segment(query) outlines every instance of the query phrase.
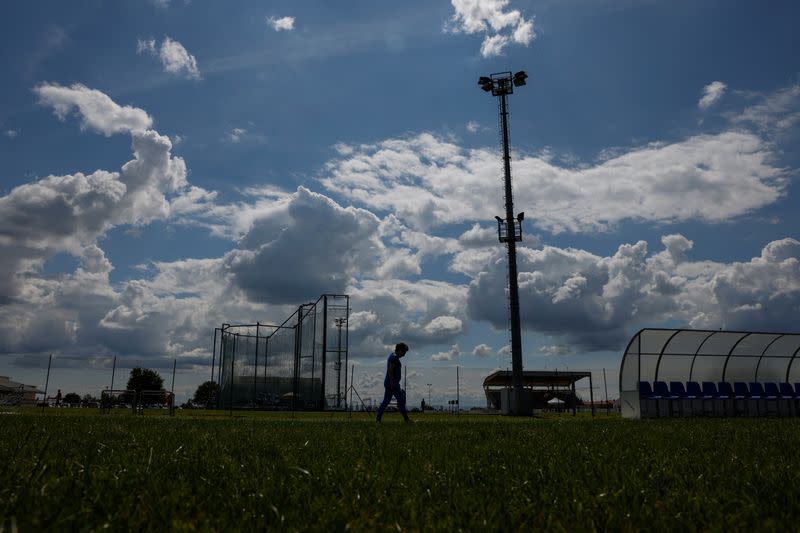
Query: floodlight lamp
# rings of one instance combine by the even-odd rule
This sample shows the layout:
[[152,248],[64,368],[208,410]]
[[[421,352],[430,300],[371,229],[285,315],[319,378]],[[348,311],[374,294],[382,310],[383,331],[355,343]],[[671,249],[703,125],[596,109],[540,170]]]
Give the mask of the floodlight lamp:
[[493,90],[493,88],[492,84],[485,84],[481,86],[482,90],[486,91],[484,92],[489,92]]
[[491,78],[484,76],[483,76],[479,78],[478,83],[480,85],[492,84]]
[[520,222],[522,222],[524,219],[524,212],[520,212],[517,216],[517,220]]
[[497,223],[502,223],[503,221],[501,217],[497,216],[495,216],[495,219],[499,222]]
[[516,73],[515,73],[514,77],[513,82],[515,86],[522,86],[526,85],[526,80],[528,76],[526,72],[524,71],[520,71]]

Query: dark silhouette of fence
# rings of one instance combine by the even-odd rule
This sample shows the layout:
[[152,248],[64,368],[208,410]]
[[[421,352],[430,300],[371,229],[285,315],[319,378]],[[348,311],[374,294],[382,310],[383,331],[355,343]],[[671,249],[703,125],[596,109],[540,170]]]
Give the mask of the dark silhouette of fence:
[[[301,305],[280,324],[225,324],[215,329],[211,379],[220,385],[215,403],[216,407],[230,409],[294,410],[337,410],[346,408],[349,300],[349,295],[323,294],[314,302]],[[215,363],[218,355],[219,365]]]

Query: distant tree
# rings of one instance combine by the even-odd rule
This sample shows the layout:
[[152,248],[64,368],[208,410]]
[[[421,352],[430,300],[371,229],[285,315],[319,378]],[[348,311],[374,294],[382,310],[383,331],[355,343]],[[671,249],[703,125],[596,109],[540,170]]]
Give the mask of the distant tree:
[[194,395],[193,402],[200,405],[204,406],[208,404],[212,398],[216,396],[219,390],[219,385],[213,381],[206,381],[198,387]]
[[76,393],[72,392],[74,393],[67,393],[63,398],[63,403],[70,404],[79,404],[81,400],[80,396]]
[[90,394],[85,394],[82,398],[82,402],[86,404],[99,401],[97,398]]
[[163,379],[157,372],[147,368],[136,367],[131,370],[129,379],[126,388],[129,390],[133,390],[138,393],[144,390],[151,391],[159,391],[163,390]]

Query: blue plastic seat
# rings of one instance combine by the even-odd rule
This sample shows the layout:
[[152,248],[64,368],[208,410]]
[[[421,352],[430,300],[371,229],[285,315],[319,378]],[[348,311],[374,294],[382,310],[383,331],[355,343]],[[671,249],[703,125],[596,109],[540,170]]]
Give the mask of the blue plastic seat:
[[[710,381],[702,381],[702,414],[710,416],[719,415],[724,413],[724,402],[718,402],[714,400],[719,396],[716,384]],[[720,409],[716,409],[718,403],[722,404],[721,405]]]
[[[758,416],[762,416],[770,414],[770,405],[775,403],[775,411],[777,415],[777,403],[768,401],[765,393],[764,388],[760,382],[749,382],[750,394],[750,399],[749,406],[751,407],[755,406],[755,414]],[[777,400],[774,396],[771,400]]]
[[682,396],[682,404],[683,414],[686,416],[695,416],[705,414],[704,409],[704,400],[699,382],[686,382],[685,390]]
[[673,397],[682,397],[686,396],[686,391],[683,383],[679,381],[670,381],[669,385],[670,395]]
[[[746,382],[734,382],[734,409],[736,414],[748,416],[759,415],[760,413],[759,404],[760,396],[756,395],[751,391]],[[757,385],[760,389],[760,384],[751,383],[751,385]]]
[[729,416],[736,413],[733,387],[730,382],[718,382],[718,394],[716,399],[718,400],[719,408],[716,413],[725,416]]
[[764,396],[768,399],[776,398],[781,396],[779,389],[777,384],[773,382],[765,382],[764,385]]
[[677,412],[680,416],[690,416],[692,412],[691,400],[688,399],[683,382],[677,381],[669,381],[670,399],[670,412],[674,414]]
[[774,414],[777,416],[786,416],[789,410],[789,406],[787,401],[781,398],[777,383],[771,382],[764,382],[761,394],[764,404],[766,415]]
[[671,396],[666,382],[660,381],[655,381],[653,385],[654,396],[668,398]]
[[734,388],[734,395],[735,399],[741,399],[745,398],[745,399],[750,397],[750,392],[748,388],[747,383],[743,382],[734,382],[733,386]]
[[702,392],[704,397],[709,398],[714,398],[718,396],[718,393],[716,385],[714,382],[704,381],[702,384]]
[[672,408],[671,401],[673,397],[670,393],[667,383],[663,381],[655,381],[653,384],[653,390],[654,394],[653,399],[656,400],[656,412],[658,417],[667,416],[672,416]]
[[783,415],[788,416],[793,416],[797,414],[798,410],[798,396],[792,385],[786,382],[781,382],[779,385],[780,396],[781,400],[781,405],[783,409]]
[[643,418],[648,418],[657,416],[657,400],[654,395],[650,382],[646,381],[639,381],[640,407],[640,416]]
[[734,396],[734,392],[732,387],[729,382],[718,382],[718,397],[730,398]]

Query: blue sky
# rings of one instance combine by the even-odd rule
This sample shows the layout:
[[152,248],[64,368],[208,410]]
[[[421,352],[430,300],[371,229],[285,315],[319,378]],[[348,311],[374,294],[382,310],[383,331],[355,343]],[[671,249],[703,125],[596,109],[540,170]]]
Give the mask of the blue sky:
[[179,359],[178,391],[186,395],[209,374],[212,329],[223,322],[283,319],[297,303],[315,299],[321,291],[348,292],[353,302],[351,355],[361,363],[364,389],[375,387],[388,346],[411,338],[407,364],[416,374],[409,392],[427,395],[426,381],[435,380],[444,400],[452,384],[444,376],[456,363],[474,373],[473,386],[491,369],[509,366],[504,256],[492,217],[503,212],[496,102],[475,85],[480,75],[525,69],[531,77],[510,99],[516,209],[527,213],[520,276],[525,368],[608,369],[612,395],[624,341],[640,327],[665,325],[793,331],[800,301],[798,214],[795,205],[800,113],[800,38],[795,28],[800,10],[793,2],[564,1],[476,0],[385,2],[220,2],[145,0],[138,2],[7,2],[0,7],[0,255],[0,373],[41,386],[47,353],[56,358],[55,387],[92,393],[105,386],[112,356],[124,370],[139,363],[166,371]]

